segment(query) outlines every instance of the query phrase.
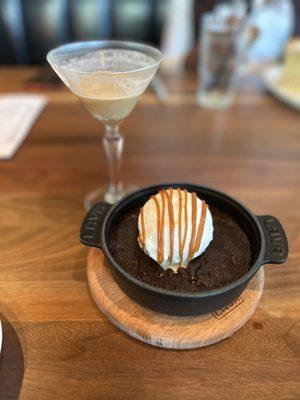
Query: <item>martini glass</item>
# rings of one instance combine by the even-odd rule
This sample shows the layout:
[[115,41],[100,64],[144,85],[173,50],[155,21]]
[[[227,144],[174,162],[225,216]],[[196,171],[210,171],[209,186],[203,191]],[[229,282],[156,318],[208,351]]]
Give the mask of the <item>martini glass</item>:
[[145,90],[156,72],[162,60],[162,55],[160,51],[150,46],[133,42],[113,41],[89,41],[68,44],[61,46],[50,51],[47,56],[48,61],[54,70],[66,85],[80,100],[96,119],[101,120],[105,127],[105,134],[103,138],[103,144],[109,168],[109,183],[107,187],[101,187],[94,191],[87,194],[84,203],[85,208],[90,209],[96,202],[103,201],[113,204],[130,191],[130,187],[125,187],[122,180],[122,157],[124,141],[119,129],[120,122],[132,111],[140,96]]

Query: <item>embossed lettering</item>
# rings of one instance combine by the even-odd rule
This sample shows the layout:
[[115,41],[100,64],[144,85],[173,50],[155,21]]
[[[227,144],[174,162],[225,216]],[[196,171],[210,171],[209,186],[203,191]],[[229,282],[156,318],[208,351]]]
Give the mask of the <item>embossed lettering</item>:
[[221,309],[214,312],[212,314],[216,319],[220,319],[224,317],[230,312],[236,308],[245,301],[240,297],[239,297],[237,298],[226,306]]
[[284,247],[284,242],[279,229],[275,226],[276,222],[273,219],[269,218],[268,219],[264,221],[264,223],[265,227],[269,234],[270,242],[271,240],[271,251],[274,256],[279,256],[277,257],[283,256],[285,252]]

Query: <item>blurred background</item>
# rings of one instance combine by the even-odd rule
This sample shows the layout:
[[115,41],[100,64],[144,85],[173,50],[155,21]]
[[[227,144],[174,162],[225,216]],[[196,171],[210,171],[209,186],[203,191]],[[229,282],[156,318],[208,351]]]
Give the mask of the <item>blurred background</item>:
[[[41,67],[30,76],[25,83],[26,89],[45,88],[54,89],[62,84],[46,62],[46,55],[49,50],[61,44],[74,41],[97,39],[131,40],[150,44],[158,47],[164,53],[164,61],[151,86],[158,100],[162,102],[170,99],[168,81],[177,77],[191,75],[198,76],[198,83],[193,88],[199,105],[214,109],[228,108],[234,102],[234,96],[241,81],[240,77],[264,71],[264,85],[276,96],[287,103],[300,109],[300,77],[298,72],[300,48],[300,40],[296,39],[291,43],[288,61],[283,68],[278,69],[278,62],[283,64],[287,57],[287,43],[300,34],[300,0],[294,0],[46,0],[0,0],[0,65],[36,65]],[[267,71],[259,68],[276,64],[277,70],[271,69]]]
[[47,52],[52,48],[60,44],[71,41],[108,38],[132,40],[150,43],[163,48],[167,56],[176,54],[176,50],[182,55],[190,52],[197,41],[199,28],[199,21],[204,13],[218,7],[224,12],[224,5],[229,3],[237,9],[251,7],[251,16],[253,24],[260,28],[261,38],[263,49],[256,49],[256,54],[252,57],[257,59],[264,49],[270,59],[282,56],[283,44],[287,37],[300,33],[300,0],[234,0],[230,1],[206,0],[57,0],[0,0],[0,64],[44,64]]

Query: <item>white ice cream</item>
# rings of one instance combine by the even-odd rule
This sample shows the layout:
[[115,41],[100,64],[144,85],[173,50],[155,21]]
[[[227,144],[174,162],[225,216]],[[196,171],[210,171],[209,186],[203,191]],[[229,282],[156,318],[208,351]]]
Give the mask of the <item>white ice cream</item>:
[[[173,206],[174,224],[173,257],[170,261],[170,230],[169,211],[167,202],[165,202],[164,219],[163,245],[162,260],[160,264],[163,269],[172,268],[175,272],[180,267],[187,267],[189,261],[204,252],[213,238],[213,226],[212,217],[208,207],[206,209],[206,213],[202,236],[199,247],[195,249],[193,256],[189,260],[189,250],[192,237],[192,194],[187,191],[187,231],[185,243],[183,243],[183,238],[185,229],[184,204],[184,191],[180,190],[181,194],[181,240],[183,248],[182,259],[180,259],[179,232],[179,204],[180,202],[178,190],[173,189],[171,198]],[[141,216],[142,212],[141,210],[138,221],[139,237],[139,243],[143,250],[153,259],[158,262],[158,249],[157,206],[154,199],[150,198],[143,207],[144,229],[144,236],[143,232]],[[194,230],[198,231],[202,213],[204,209],[203,203],[197,196],[196,200],[197,206],[197,213],[195,221]],[[159,192],[155,197],[159,205],[161,219],[162,215],[162,197]],[[166,191],[170,195],[170,188]],[[144,237],[144,246],[141,242]],[[195,234],[194,236],[194,244],[195,242]]]

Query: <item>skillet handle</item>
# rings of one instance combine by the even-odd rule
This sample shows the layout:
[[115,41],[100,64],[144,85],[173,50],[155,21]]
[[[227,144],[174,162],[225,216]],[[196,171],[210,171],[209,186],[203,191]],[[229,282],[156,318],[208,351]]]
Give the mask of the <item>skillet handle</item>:
[[275,217],[267,215],[262,216],[256,216],[263,230],[264,235],[266,244],[266,248],[265,253],[263,264],[279,264],[283,263],[287,260],[288,254],[288,244],[286,235],[284,230],[281,224]]
[[94,205],[90,211],[85,216],[81,226],[80,233],[80,242],[85,245],[91,247],[101,248],[101,230],[103,222],[108,211],[111,207],[111,204],[106,203],[102,202]]

